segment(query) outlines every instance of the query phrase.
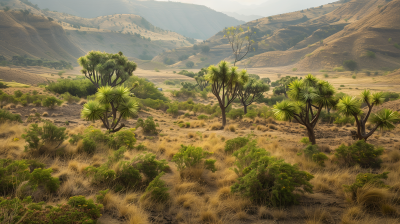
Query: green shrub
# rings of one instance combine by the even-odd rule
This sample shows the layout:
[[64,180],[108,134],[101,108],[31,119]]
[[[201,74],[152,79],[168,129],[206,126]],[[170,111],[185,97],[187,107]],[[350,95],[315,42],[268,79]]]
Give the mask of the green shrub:
[[144,106],[149,107],[156,110],[161,110],[166,111],[168,108],[168,104],[163,101],[163,100],[158,99],[154,100],[154,99],[147,98],[147,99],[140,100],[139,102],[141,102]]
[[68,92],[65,93],[60,95],[62,99],[68,102],[69,103],[79,102],[80,100],[80,98],[72,95]]
[[369,75],[370,77],[371,73],[370,71],[366,71],[365,73],[368,77]]
[[226,114],[228,118],[233,119],[242,119],[244,115],[244,113],[243,109],[233,109],[231,110]]
[[83,139],[83,151],[89,154],[93,154],[95,151],[97,146],[96,142],[93,139],[86,137],[84,138]]
[[300,143],[302,143],[306,145],[310,144],[312,142],[310,142],[308,137],[303,137],[300,141]]
[[158,122],[157,124],[153,121],[153,117],[149,116],[144,122],[141,118],[137,120],[136,128],[140,127],[142,128],[144,133],[154,134],[158,134],[160,132],[157,129],[158,126],[159,128]]
[[209,117],[203,114],[201,116],[200,114],[197,118],[200,120],[207,120]]
[[362,140],[357,141],[357,142],[350,146],[341,145],[338,149],[335,150],[335,157],[337,158],[338,162],[343,164],[347,166],[352,166],[358,163],[361,167],[366,168],[370,167],[375,168],[379,168],[382,162],[379,156],[383,154],[384,149],[382,148],[375,149],[375,146],[369,144]]
[[371,185],[378,188],[385,188],[390,186],[385,185],[383,181],[380,179],[387,179],[388,177],[388,173],[390,172],[385,172],[381,174],[363,173],[361,173],[356,176],[356,182],[351,185],[343,185],[345,189],[345,191],[351,192],[354,200],[356,197],[357,191],[358,189],[363,187],[367,184]]
[[158,90],[155,84],[144,78],[140,78],[136,76],[132,76],[123,84],[128,87],[129,87],[133,86],[134,82],[138,84],[132,91],[137,98],[141,99],[145,99],[160,100],[166,102],[168,101],[168,98],[164,96],[162,92]]
[[80,98],[85,97],[92,95],[93,95],[97,92],[97,88],[92,84],[90,80],[86,79],[79,79],[75,80],[65,79],[60,79],[55,82],[47,83],[46,90],[56,93],[61,94],[69,93],[71,96],[75,96]]
[[132,188],[136,186],[142,181],[142,177],[140,173],[136,168],[132,166],[131,162],[125,161],[123,161],[119,163],[119,168],[117,174],[116,172],[116,177],[115,181],[119,184],[126,188]]
[[253,110],[249,110],[245,116],[246,117],[252,119],[256,118],[258,115],[257,111]]
[[335,72],[343,72],[346,70],[342,67],[344,66],[339,66],[341,67],[336,67],[332,70]]
[[0,82],[0,89],[10,88],[9,87],[8,85],[3,83],[4,82]]
[[185,64],[187,68],[193,68],[195,64],[193,63],[195,62],[189,61],[187,62],[185,63],[187,64]]
[[23,96],[23,92],[20,90],[16,90],[18,91],[14,91],[14,96],[17,97],[22,97]]
[[144,143],[141,143],[135,148],[139,151],[143,151],[147,150],[146,146],[144,145],[142,144]]
[[39,186],[44,186],[46,190],[52,193],[56,192],[60,185],[59,179],[51,176],[52,170],[53,169],[43,169],[39,168],[34,170],[31,174],[28,184],[32,186],[35,191]]
[[25,148],[26,151],[35,152],[35,151],[39,152],[43,152],[47,147],[49,147],[57,149],[62,142],[67,139],[66,128],[64,127],[58,127],[49,121],[45,121],[42,128],[37,125],[39,124],[31,124],[29,129],[25,129],[26,134],[23,134],[22,136],[28,144]]
[[162,172],[150,182],[146,190],[141,199],[143,200],[147,198],[148,198],[152,201],[157,202],[167,202],[170,197],[168,191],[168,187],[167,189],[166,184],[163,180],[159,179],[164,175],[164,172]]
[[395,43],[394,46],[395,47],[398,49],[400,49],[400,45],[397,43]]
[[136,142],[135,134],[134,133],[135,129],[123,129],[125,130],[121,130],[111,135],[110,134],[109,147],[115,150],[121,148],[121,147],[125,147],[128,149],[133,149]]
[[158,175],[162,172],[168,169],[169,169],[169,167],[166,160],[156,160],[156,155],[155,155],[151,153],[147,153],[140,155],[135,158],[132,160],[132,164],[136,164],[133,166],[140,172],[150,181],[152,180]]
[[343,66],[350,70],[350,71],[354,71],[357,67],[357,63],[353,60],[347,60],[343,62]]
[[239,177],[237,182],[231,188],[232,192],[239,193],[245,197],[247,197],[254,202],[277,207],[290,205],[298,203],[298,195],[293,191],[300,192],[307,192],[312,193],[313,186],[308,182],[314,177],[312,175],[304,171],[299,171],[298,166],[289,164],[270,156],[265,150],[257,147],[255,140],[246,146],[233,153],[236,158],[235,165],[238,167],[234,169]]
[[356,75],[352,75],[352,78],[355,79],[356,79]]
[[308,145],[307,147],[297,154],[298,155],[302,155],[304,152],[304,155],[306,158],[311,160],[321,166],[325,166],[324,162],[329,158],[323,153],[319,151],[318,150],[318,146],[316,145]]
[[237,150],[243,147],[249,142],[249,138],[245,137],[236,137],[238,138],[231,139],[227,141],[226,140],[225,148],[224,148],[226,152],[232,152]]
[[101,166],[97,168],[97,167],[90,166],[84,169],[87,173],[88,177],[91,177],[91,180],[92,184],[99,185],[112,183],[115,179],[116,178],[116,174],[114,170],[110,169],[106,166]]
[[22,123],[21,117],[22,116],[18,114],[14,114],[10,112],[7,110],[0,109],[0,123],[3,123],[7,121],[16,121],[20,123]]
[[163,59],[163,63],[167,65],[171,65],[176,63],[175,62],[173,59],[166,57]]
[[330,76],[328,74],[324,74],[324,77],[327,78]]
[[174,116],[177,116],[178,114],[178,110],[179,110],[177,105],[173,104],[172,103],[166,111],[168,113]]
[[216,169],[214,163],[215,165],[216,160],[203,160],[208,156],[212,154],[212,153],[205,151],[200,147],[188,146],[181,145],[181,148],[178,153],[176,153],[173,157],[172,161],[176,163],[178,170],[180,171],[186,168],[188,168],[195,167],[199,165],[204,164],[206,169],[208,169],[215,173]]
[[17,160],[13,161],[9,159],[0,159],[0,191],[1,193],[6,195],[10,193],[19,186],[20,183],[29,179],[30,177],[30,173],[28,167],[30,166],[23,160]]
[[353,124],[355,123],[355,119],[354,117],[350,117],[338,116],[340,117],[336,117],[334,123],[335,124],[343,125],[348,124],[354,125]]
[[56,105],[60,106],[61,105],[63,101],[56,98],[57,97],[51,96],[44,99],[43,104],[44,107],[48,107],[53,110]]
[[376,58],[376,56],[375,52],[371,51],[367,51],[365,55],[367,57],[372,58]]
[[299,69],[296,68],[292,68],[292,71],[295,72]]
[[5,215],[12,215],[11,219],[9,223],[34,224],[32,223],[46,224],[44,223],[63,224],[77,223],[88,224],[95,224],[97,220],[101,215],[102,205],[95,204],[92,200],[87,200],[82,196],[74,196],[69,199],[67,204],[54,206],[47,205],[43,202],[37,203],[32,203],[31,197],[27,197],[23,201],[18,198],[8,199],[0,198],[0,210],[3,211],[0,215],[0,220],[6,219]]
[[83,136],[79,134],[73,134],[70,136],[69,143],[74,145],[75,144],[80,140],[83,139]]

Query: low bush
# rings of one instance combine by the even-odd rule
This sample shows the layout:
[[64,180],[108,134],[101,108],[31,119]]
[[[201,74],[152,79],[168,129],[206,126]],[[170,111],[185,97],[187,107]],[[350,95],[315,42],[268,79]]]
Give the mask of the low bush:
[[158,123],[155,123],[153,119],[153,117],[149,116],[144,122],[143,119],[139,118],[136,125],[136,128],[141,127],[144,133],[153,134],[157,134],[160,132],[157,129],[157,127],[159,127]]
[[181,148],[178,153],[176,153],[173,157],[172,161],[176,163],[178,170],[181,171],[185,169],[185,168],[189,168],[198,166],[202,164],[204,164],[205,168],[211,170],[209,171],[215,172],[216,170],[214,163],[215,164],[216,160],[208,159],[204,159],[208,156],[212,154],[212,153],[205,151],[200,147],[188,146],[181,145]]
[[203,114],[201,116],[200,114],[197,118],[200,120],[207,120],[209,117]]
[[244,115],[244,113],[243,109],[233,109],[229,111],[226,115],[228,118],[233,119],[242,119]]
[[178,114],[178,110],[179,112],[178,106],[174,104],[171,104],[167,110],[165,111],[168,113],[174,116],[177,116]]
[[44,99],[42,103],[44,107],[49,107],[50,109],[54,109],[56,105],[60,106],[61,105],[63,101],[56,98],[57,97],[51,96]]
[[68,92],[65,93],[60,95],[60,96],[63,100],[68,102],[69,103],[75,103],[80,101],[80,98],[72,95]]
[[379,168],[382,162],[382,160],[378,157],[383,154],[384,149],[382,148],[375,149],[375,146],[367,143],[363,140],[360,140],[350,146],[341,145],[338,149],[336,149],[334,154],[340,164],[341,163],[347,166],[352,166],[358,163],[361,167],[366,168],[372,167],[373,168]]
[[151,153],[146,153],[136,157],[132,160],[132,164],[134,164],[134,167],[146,177],[148,181],[152,180],[162,172],[168,169],[169,169],[169,167],[166,160],[156,160],[156,155]]
[[132,92],[137,98],[141,99],[145,99],[160,100],[166,102],[168,101],[168,98],[164,96],[164,95],[161,90],[160,92],[155,85],[155,84],[144,78],[140,78],[136,76],[132,76],[123,84],[127,87],[132,87],[135,83],[139,84],[132,90]]
[[304,171],[300,171],[297,165],[292,165],[284,162],[284,160],[279,160],[273,157],[270,157],[268,152],[263,149],[256,146],[256,140],[248,144],[232,154],[236,157],[236,167],[234,170],[239,177],[237,182],[231,187],[231,191],[235,193],[239,193],[254,202],[276,207],[292,205],[293,204],[297,204],[299,196],[296,192],[307,192],[312,193],[313,186],[308,182],[314,177],[312,175]]
[[323,153],[318,150],[318,146],[316,145],[308,145],[305,149],[301,150],[297,155],[299,155],[299,156],[304,154],[304,155],[306,158],[311,160],[321,166],[325,166],[325,161],[328,160],[328,157]]
[[136,140],[134,132],[137,129],[132,129],[134,128],[130,129],[124,129],[119,131],[115,133],[110,135],[110,140],[108,143],[109,147],[115,150],[121,148],[121,147],[125,147],[128,149],[133,149],[136,142]]
[[57,149],[64,140],[67,139],[66,128],[64,127],[58,127],[49,121],[45,121],[42,128],[37,125],[39,124],[31,124],[29,129],[25,129],[26,133],[22,135],[28,145],[25,146],[25,150],[32,153],[38,152],[38,153],[42,154],[46,152],[46,150],[52,150]]
[[376,56],[375,52],[371,51],[367,51],[365,54],[366,57],[372,58],[376,58]]
[[51,176],[51,173],[54,171],[51,169],[46,169],[38,168],[33,171],[30,176],[28,183],[33,189],[34,190],[35,190],[40,186],[44,186],[47,191],[52,193],[56,192],[60,185],[59,179]]
[[6,84],[2,82],[0,82],[0,89],[3,89],[8,88],[10,87]]
[[256,118],[258,116],[258,112],[255,110],[249,110],[245,115],[245,117],[252,119]]
[[165,101],[158,99],[152,99],[149,98],[145,99],[139,100],[144,106],[152,108],[152,109],[165,111],[167,110],[169,106],[168,105]]
[[339,66],[341,67],[336,67],[332,70],[335,72],[343,72],[346,70],[342,67],[344,66]]
[[0,210],[3,211],[0,215],[0,220],[5,219],[5,214],[13,214],[9,223],[34,224],[32,223],[45,224],[45,223],[62,224],[78,223],[87,224],[95,224],[101,216],[102,205],[96,204],[91,200],[86,200],[85,196],[74,196],[70,198],[66,204],[54,206],[47,205],[43,202],[37,203],[32,203],[31,197],[27,197],[23,201],[18,198],[6,199],[0,197]]
[[349,124],[353,125],[355,123],[355,119],[356,118],[352,117],[341,116],[339,117],[340,116],[336,117],[333,123],[335,124],[344,125]]
[[388,177],[388,173],[390,172],[385,172],[381,174],[363,173],[361,173],[356,176],[356,182],[351,185],[344,185],[345,191],[351,192],[354,200],[356,199],[357,191],[358,189],[362,188],[367,184],[371,185],[374,187],[381,188],[385,188],[390,186],[385,185],[382,179],[387,179]]
[[144,200],[148,198],[152,201],[155,202],[167,202],[170,197],[170,196],[168,192],[168,187],[167,189],[166,184],[163,180],[159,179],[164,175],[164,172],[162,172],[155,178],[151,181],[145,191],[145,192],[141,198],[141,200]]
[[72,96],[75,96],[80,98],[85,97],[92,95],[94,95],[97,91],[97,89],[90,80],[82,78],[83,79],[77,79],[73,80],[69,79],[60,79],[56,81],[58,82],[51,82],[47,84],[46,89],[47,90],[55,93],[62,94],[68,93]]
[[249,138],[245,137],[236,137],[238,138],[231,139],[226,141],[225,146],[225,148],[224,148],[226,152],[232,152],[237,150],[243,147],[250,141]]
[[3,123],[7,121],[15,121],[21,123],[22,123],[21,117],[22,116],[18,114],[14,114],[8,111],[9,110],[0,109],[0,123]]
[[357,67],[357,63],[353,60],[347,60],[343,62],[343,66],[350,70],[350,71],[354,71]]

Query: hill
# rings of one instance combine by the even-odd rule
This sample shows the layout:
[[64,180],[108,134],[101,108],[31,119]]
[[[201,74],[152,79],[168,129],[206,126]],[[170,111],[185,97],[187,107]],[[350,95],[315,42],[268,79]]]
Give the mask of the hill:
[[115,14],[133,14],[141,16],[156,26],[166,30],[170,30],[192,38],[201,39],[207,39],[225,27],[238,25],[244,22],[215,11],[207,7],[199,5],[189,4],[174,2],[150,1],[122,0],[88,0],[84,1],[76,0],[71,0],[67,1],[61,0],[31,0],[32,3],[36,4],[42,9],[46,8],[75,15],[80,17],[91,18]]
[[77,56],[78,57],[85,53],[74,45],[68,38],[63,28],[58,24],[43,16],[28,14],[18,11],[6,11],[0,10],[1,31],[0,34],[0,55],[3,55],[6,59],[11,60],[13,56],[17,55],[35,58],[41,58],[45,60],[55,60],[76,61]]

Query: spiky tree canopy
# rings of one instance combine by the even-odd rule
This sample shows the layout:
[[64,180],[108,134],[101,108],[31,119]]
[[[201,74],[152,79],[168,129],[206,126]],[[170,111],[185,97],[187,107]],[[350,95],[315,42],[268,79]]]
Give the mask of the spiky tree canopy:
[[[384,94],[381,92],[374,93],[372,94],[370,90],[365,90],[361,93],[360,98],[346,96],[339,100],[337,107],[338,112],[342,114],[347,117],[352,116],[355,118],[357,126],[357,137],[361,140],[366,140],[379,128],[389,130],[394,129],[395,127],[394,123],[399,122],[400,118],[399,114],[389,109],[384,109],[379,112],[375,114],[372,114],[373,107],[383,104],[384,100]],[[360,109],[363,103],[367,104],[368,110],[366,114]],[[366,126],[367,121],[368,121],[375,126],[368,132]]]
[[239,89],[238,94],[238,96],[244,108],[245,115],[247,112],[247,106],[248,106],[263,96],[264,93],[270,90],[270,86],[261,81],[251,78]]
[[114,87],[120,85],[133,75],[133,71],[135,71],[137,66],[134,62],[130,61],[120,52],[117,54],[111,54],[103,52],[97,51],[91,51],[85,56],[79,58],[78,63],[84,68],[80,71],[98,88],[102,86],[109,86]]
[[121,120],[122,119],[126,119],[133,116],[137,113],[138,109],[138,104],[133,100],[131,96],[130,89],[122,86],[116,87],[105,86],[100,88],[96,94],[96,99],[85,104],[81,113],[83,118],[93,122],[97,120],[101,120],[106,128],[111,132],[115,132],[121,129],[124,125],[122,124],[118,127],[117,127]]
[[294,80],[289,86],[288,96],[290,100],[286,100],[276,104],[273,110],[274,114],[277,119],[286,121],[294,119],[302,125],[306,126],[311,143],[315,144],[315,138],[314,129],[319,119],[322,109],[326,107],[326,109],[335,107],[337,102],[334,97],[335,90],[331,84],[326,81],[319,80],[310,74],[301,80]]
[[238,91],[248,80],[248,76],[247,71],[243,70],[239,72],[237,67],[231,67],[229,63],[225,61],[222,61],[216,66],[213,65],[208,68],[208,73],[205,78],[205,79],[211,83],[212,92],[216,97],[222,112],[223,124],[224,125],[226,124],[226,120],[225,109],[235,100],[238,95]]

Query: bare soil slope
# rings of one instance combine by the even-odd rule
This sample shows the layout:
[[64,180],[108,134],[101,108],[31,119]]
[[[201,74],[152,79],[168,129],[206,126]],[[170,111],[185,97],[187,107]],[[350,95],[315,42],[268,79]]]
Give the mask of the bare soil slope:
[[0,67],[0,78],[2,81],[11,82],[15,81],[16,82],[30,85],[44,82],[47,80],[43,77],[35,74],[25,72],[20,70],[21,69],[12,68]]
[[46,17],[29,14],[30,15],[25,15],[21,12],[17,11],[7,11],[9,12],[0,11],[0,19],[1,23],[0,30],[0,55],[2,55],[9,59],[16,55],[25,55],[36,58],[43,58],[53,60],[75,61],[75,59],[85,53],[78,48],[68,39],[66,34],[62,27],[56,23],[51,21]]

